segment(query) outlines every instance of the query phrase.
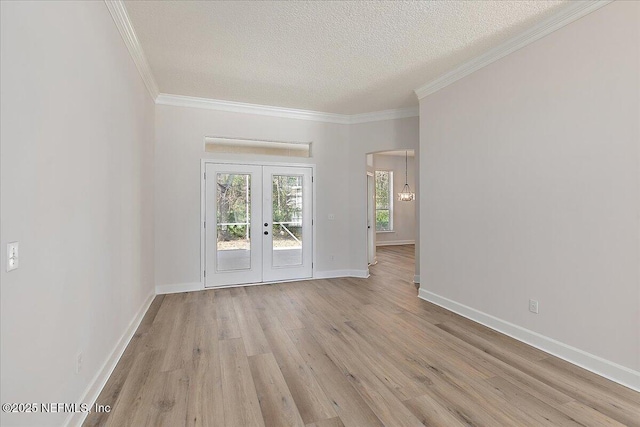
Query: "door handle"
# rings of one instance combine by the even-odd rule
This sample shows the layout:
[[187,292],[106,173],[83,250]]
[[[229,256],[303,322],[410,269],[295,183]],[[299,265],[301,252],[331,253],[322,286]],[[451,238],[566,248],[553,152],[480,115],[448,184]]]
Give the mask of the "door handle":
[[269,234],[268,231],[264,231],[264,235],[268,235]]
[[264,225],[266,228],[268,225],[268,223],[265,222]]

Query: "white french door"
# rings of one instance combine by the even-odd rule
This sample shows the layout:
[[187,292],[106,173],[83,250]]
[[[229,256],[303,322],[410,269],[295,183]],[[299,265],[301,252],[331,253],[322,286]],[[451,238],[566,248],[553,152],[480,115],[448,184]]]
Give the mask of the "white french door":
[[208,164],[206,166],[205,192],[205,286],[221,286],[225,285],[260,282],[262,278],[262,246],[260,236],[263,230],[259,221],[262,217],[262,167],[258,166],[244,165]]
[[205,169],[205,287],[213,287],[308,278],[312,276],[312,169],[307,167],[267,166],[207,163]]
[[290,167],[282,166],[263,166],[263,173],[263,261],[263,281],[291,280],[312,277],[312,208],[311,204],[312,180],[311,168]]

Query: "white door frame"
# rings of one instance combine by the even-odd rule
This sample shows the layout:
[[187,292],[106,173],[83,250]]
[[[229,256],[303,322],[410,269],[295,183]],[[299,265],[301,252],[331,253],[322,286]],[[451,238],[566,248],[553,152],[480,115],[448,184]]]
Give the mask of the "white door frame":
[[[366,192],[367,196],[367,211],[366,215],[367,219],[367,261],[369,266],[377,264],[376,251],[376,236],[375,203],[375,174],[367,171]],[[372,182],[373,189],[371,190],[370,183],[370,179]],[[372,193],[370,193],[370,189]]]
[[[268,166],[299,167],[311,168],[312,172],[312,275],[314,279],[316,275],[317,238],[316,240],[316,184],[315,180],[316,174],[316,164],[306,163],[270,162],[253,161],[231,160],[227,160],[207,158],[208,159],[201,159],[201,170],[200,174],[201,184],[201,204],[200,227],[200,238],[201,242],[200,249],[200,282],[203,289],[216,289],[214,288],[206,288],[205,274],[206,266],[205,252],[206,238],[205,220],[206,216],[206,186],[205,177],[206,165],[209,163],[239,165]],[[255,284],[260,285],[274,282],[261,282]],[[248,286],[246,285],[233,285],[228,287],[239,286]],[[302,280],[309,280],[307,279],[297,279],[291,281]],[[276,282],[286,282],[286,280]]]

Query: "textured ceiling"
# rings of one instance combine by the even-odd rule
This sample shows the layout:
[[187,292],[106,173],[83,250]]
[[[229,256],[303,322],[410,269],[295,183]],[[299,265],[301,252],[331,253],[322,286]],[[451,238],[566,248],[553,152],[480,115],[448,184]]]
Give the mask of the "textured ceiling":
[[125,4],[161,92],[165,93],[344,114],[355,114],[418,105],[413,90],[529,28],[562,8],[565,1],[506,1],[499,1],[251,1],[224,2],[152,1],[130,1]]

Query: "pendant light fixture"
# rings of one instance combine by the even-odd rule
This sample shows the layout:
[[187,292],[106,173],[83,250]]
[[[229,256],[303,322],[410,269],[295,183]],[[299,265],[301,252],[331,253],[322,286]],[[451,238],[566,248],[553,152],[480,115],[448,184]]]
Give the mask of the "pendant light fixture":
[[411,191],[411,190],[408,184],[408,151],[405,151],[405,184],[403,188],[402,192],[398,193],[398,201],[411,201],[415,200],[415,193]]

